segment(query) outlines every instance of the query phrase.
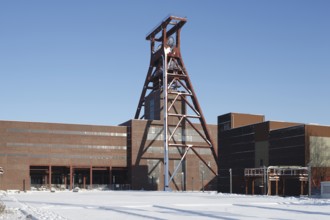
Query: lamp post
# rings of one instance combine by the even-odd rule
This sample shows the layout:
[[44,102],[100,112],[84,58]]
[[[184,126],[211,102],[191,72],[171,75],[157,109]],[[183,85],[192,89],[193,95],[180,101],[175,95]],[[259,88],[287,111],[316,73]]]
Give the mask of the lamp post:
[[182,191],[184,191],[184,172],[181,172],[181,183]]
[[311,173],[312,175],[311,168],[311,163],[309,163],[307,164],[308,168],[308,197],[311,197],[311,175],[312,177]]
[[264,195],[267,195],[267,167],[265,166],[263,166],[263,172],[264,184],[263,182],[264,188]]
[[230,167],[229,171],[230,177],[230,194],[232,194],[232,170]]
[[204,171],[202,171],[202,192],[204,192]]

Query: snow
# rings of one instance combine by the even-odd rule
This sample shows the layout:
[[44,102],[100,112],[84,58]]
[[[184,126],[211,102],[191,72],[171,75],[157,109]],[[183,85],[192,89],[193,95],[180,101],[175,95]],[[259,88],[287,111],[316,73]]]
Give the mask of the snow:
[[166,192],[144,191],[84,191],[74,192],[70,191],[44,192],[31,191],[26,193],[0,193],[0,199],[6,205],[7,209],[5,214],[0,215],[0,219],[77,219],[81,220],[86,219],[222,219],[226,220],[247,219],[279,219],[284,220],[297,219],[301,220],[308,219],[330,219],[330,199],[322,199],[302,197],[301,198],[295,197],[257,196],[230,194],[224,194],[212,192]]

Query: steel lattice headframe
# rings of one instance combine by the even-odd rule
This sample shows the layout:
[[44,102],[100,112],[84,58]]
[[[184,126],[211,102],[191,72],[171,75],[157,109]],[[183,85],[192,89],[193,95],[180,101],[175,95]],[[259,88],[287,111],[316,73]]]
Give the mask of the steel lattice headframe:
[[[149,40],[151,44],[151,55],[150,64],[135,116],[135,119],[156,119],[145,115],[141,115],[141,110],[146,108],[146,101],[148,96],[158,92],[160,100],[162,98],[162,116],[159,112],[159,119],[163,119],[164,123],[164,161],[165,191],[169,186],[169,184],[175,175],[179,166],[184,160],[189,150],[193,151],[196,155],[214,175],[217,175],[217,171],[211,168],[209,164],[204,160],[202,155],[198,151],[198,149],[208,149],[211,151],[215,161],[217,164],[217,157],[214,145],[208,128],[188,74],[183,62],[180,49],[180,35],[181,29],[188,20],[185,18],[173,16],[168,16],[155,28],[147,35],[146,40]],[[183,148],[181,160],[179,165],[174,170],[171,177],[169,179],[168,160],[168,151],[169,147]],[[197,135],[200,140],[197,143],[192,140],[187,140],[187,135],[188,127]],[[182,137],[179,141],[175,138],[179,133]]]

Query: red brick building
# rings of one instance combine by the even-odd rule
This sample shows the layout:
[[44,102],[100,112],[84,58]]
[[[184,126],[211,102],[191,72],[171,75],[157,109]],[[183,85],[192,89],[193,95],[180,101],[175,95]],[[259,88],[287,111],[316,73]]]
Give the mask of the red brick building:
[[[0,177],[0,189],[11,189],[28,190],[32,187],[52,187],[71,189],[75,187],[86,188],[105,187],[113,189],[156,190],[163,190],[164,186],[163,173],[163,126],[160,120],[131,120],[120,126],[107,126],[85,125],[28,122],[0,121],[0,166],[6,171]],[[174,178],[171,184],[172,190],[200,190],[204,184],[205,189],[216,190],[216,176],[209,172],[194,154],[188,154],[178,173]],[[181,158],[181,148],[170,149],[170,159],[169,166],[171,171]],[[212,168],[217,169],[217,165],[213,158],[210,150],[207,149],[199,153],[204,156]],[[187,128],[187,141],[198,142],[198,136]],[[217,125],[210,126],[216,144]]]

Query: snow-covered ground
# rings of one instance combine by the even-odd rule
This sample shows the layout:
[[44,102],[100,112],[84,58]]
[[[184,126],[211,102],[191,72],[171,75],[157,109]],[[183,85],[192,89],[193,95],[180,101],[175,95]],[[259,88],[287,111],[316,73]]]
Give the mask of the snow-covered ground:
[[83,220],[84,219],[222,219],[226,220],[247,219],[279,219],[283,220],[296,219],[302,220],[306,219],[330,219],[330,199],[321,199],[299,198],[289,197],[285,198],[273,196],[269,197],[265,196],[251,196],[241,195],[219,194],[212,192],[160,192],[138,191],[86,191],[72,192],[66,191],[53,193],[49,192],[5,193],[0,194],[1,200],[7,206],[7,214],[0,216],[0,219],[75,219]]

